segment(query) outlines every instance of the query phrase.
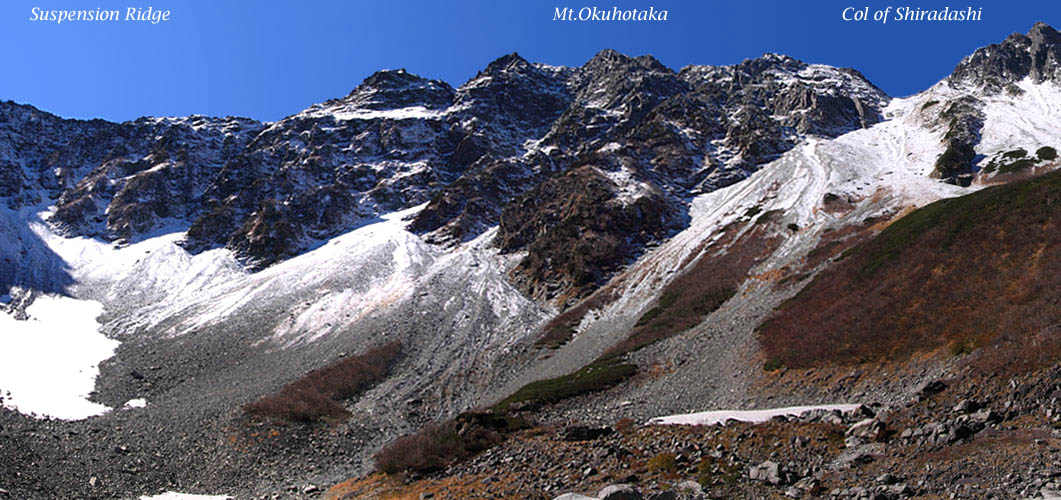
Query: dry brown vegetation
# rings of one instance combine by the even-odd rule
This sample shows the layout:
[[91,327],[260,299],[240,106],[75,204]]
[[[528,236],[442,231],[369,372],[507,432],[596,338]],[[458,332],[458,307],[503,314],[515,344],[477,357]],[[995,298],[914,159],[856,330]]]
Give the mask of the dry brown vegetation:
[[644,313],[636,323],[629,336],[608,350],[604,357],[619,356],[680,333],[702,322],[707,315],[715,311],[727,300],[733,296],[752,268],[775,249],[781,237],[767,235],[766,224],[757,224],[748,232],[734,239],[726,239],[706,249],[705,253],[665,287],[655,306]]
[[438,471],[449,465],[471,457],[502,442],[506,435],[528,427],[523,421],[517,418],[489,413],[465,413],[452,420],[429,424],[412,434],[403,436],[380,450],[374,457],[378,469],[388,474],[393,474],[409,471],[428,473]]
[[382,378],[390,365],[400,352],[400,343],[391,342],[353,357],[346,358],[325,367],[313,371],[293,382],[284,386],[279,392],[262,398],[245,406],[244,411],[247,415],[309,423],[331,418],[340,418],[349,414],[340,402],[353,397]]
[[781,306],[759,330],[759,342],[769,362],[790,367],[806,367],[835,363],[855,363],[878,359],[900,359],[914,352],[950,347],[952,354],[964,354],[989,345],[979,359],[980,367],[993,370],[1032,369],[1061,355],[1061,344],[1055,328],[1061,295],[1061,233],[1058,226],[1061,209],[1061,171],[1026,181],[990,188],[959,198],[942,200],[910,213],[881,232],[878,236],[846,252],[842,260],[820,274],[795,297]]

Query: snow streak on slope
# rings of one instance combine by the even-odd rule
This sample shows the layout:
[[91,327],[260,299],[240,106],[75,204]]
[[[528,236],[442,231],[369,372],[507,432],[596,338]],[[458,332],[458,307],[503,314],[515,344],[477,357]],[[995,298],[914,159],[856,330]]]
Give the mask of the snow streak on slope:
[[[184,237],[182,233],[162,234],[124,247],[92,238],[80,237],[67,238],[56,235],[45,223],[31,222],[31,228],[65,263],[75,283],[72,287],[78,295],[94,298],[108,305],[108,309],[125,310],[153,303],[163,299],[170,301],[195,297],[203,290],[232,280],[245,274],[242,267],[227,249],[216,249],[192,255],[177,244]],[[43,213],[39,220],[46,220],[49,213]]]
[[113,354],[119,343],[99,333],[96,319],[104,310],[100,303],[59,296],[41,295],[26,309],[29,319],[21,321],[8,314],[0,313],[0,344],[3,348],[0,358],[0,392],[4,397],[3,404],[23,413],[65,419],[79,419],[101,414],[110,408],[90,401],[86,398],[93,389],[99,363]]
[[841,413],[850,413],[858,409],[862,405],[854,404],[831,404],[833,405],[800,406],[758,410],[723,410],[665,416],[651,419],[648,423],[652,425],[700,425],[704,426],[724,424],[731,420],[750,423],[763,423],[780,416],[789,417],[798,417],[814,411],[820,410],[828,412],[837,411]]
[[393,214],[321,244],[318,248],[256,273],[246,273],[227,249],[218,249],[192,255],[178,245],[182,233],[164,234],[124,247],[89,238],[65,238],[54,234],[44,222],[30,222],[33,232],[64,261],[75,284],[71,288],[75,294],[104,302],[114,319],[107,324],[107,332],[119,337],[150,332],[154,336],[172,337],[250,318],[270,325],[263,336],[286,346],[313,341],[333,333],[345,331],[372,315],[413,297],[416,290],[431,288],[430,282],[443,275],[474,281],[482,289],[465,291],[469,294],[483,293],[496,317],[503,317],[538,308],[504,281],[506,268],[514,257],[501,256],[487,244],[497,230],[491,230],[476,239],[448,252],[432,246],[404,229],[405,220],[421,208],[417,207]]
[[1061,149],[1061,130],[1057,125],[1061,117],[1061,87],[1050,83],[1034,84],[1031,79],[1025,79],[1016,86],[1024,92],[1020,96],[998,95],[986,100],[984,110],[986,116],[980,144],[976,148],[978,153],[988,156],[994,153],[1024,147],[1033,153],[1038,147],[1047,146]]

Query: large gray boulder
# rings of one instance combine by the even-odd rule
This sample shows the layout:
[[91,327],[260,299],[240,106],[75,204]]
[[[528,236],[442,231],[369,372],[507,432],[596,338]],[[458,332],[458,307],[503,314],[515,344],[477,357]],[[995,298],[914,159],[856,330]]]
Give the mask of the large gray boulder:
[[642,500],[642,495],[634,486],[627,484],[616,484],[605,487],[599,492],[598,497],[602,500]]
[[777,485],[782,484],[783,480],[780,467],[778,463],[770,461],[766,461],[756,466],[751,467],[749,471],[749,478],[753,480],[763,481],[773,485]]
[[555,498],[554,500],[599,500],[595,497],[591,497],[576,493],[567,493]]

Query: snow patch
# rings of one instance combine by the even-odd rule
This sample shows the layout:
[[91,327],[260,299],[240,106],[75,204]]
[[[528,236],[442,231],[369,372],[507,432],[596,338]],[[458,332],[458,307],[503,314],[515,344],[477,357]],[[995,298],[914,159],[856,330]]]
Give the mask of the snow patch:
[[130,399],[132,400],[127,401],[124,407],[127,408],[143,408],[147,406],[147,401],[143,398]]
[[99,363],[113,355],[119,343],[101,334],[96,319],[103,311],[103,305],[97,302],[59,296],[41,295],[26,309],[29,319],[21,321],[8,314],[0,314],[0,343],[3,347],[0,365],[0,390],[5,395],[3,404],[22,413],[71,420],[81,419],[102,414],[110,408],[90,401],[86,398],[93,391]]
[[766,422],[777,416],[798,417],[810,412],[818,410],[833,411],[839,411],[843,413],[849,413],[858,409],[862,405],[854,404],[830,404],[832,405],[798,406],[759,410],[724,410],[674,415],[654,418],[647,422],[651,425],[701,425],[706,426],[710,425],[723,424],[731,420],[756,424]]
[[309,116],[317,117],[327,115],[333,116],[338,120],[348,121],[353,120],[363,120],[386,119],[395,120],[418,119],[438,119],[446,116],[446,111],[434,110],[421,106],[412,106],[410,107],[386,110],[378,110],[351,108],[325,109],[308,113]]

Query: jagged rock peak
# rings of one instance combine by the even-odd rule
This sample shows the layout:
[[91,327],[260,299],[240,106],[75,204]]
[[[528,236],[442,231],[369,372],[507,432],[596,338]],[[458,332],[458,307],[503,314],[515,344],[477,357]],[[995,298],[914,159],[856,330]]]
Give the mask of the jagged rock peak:
[[358,112],[383,111],[414,107],[435,110],[440,110],[448,107],[454,99],[455,91],[448,83],[438,80],[431,80],[409,72],[404,69],[378,71],[367,78],[344,98],[331,100],[311,106],[294,118],[317,117],[325,115],[344,116],[355,116]]
[[485,69],[479,74],[495,74],[507,71],[520,72],[525,71],[531,64],[517,53],[514,52],[500,57],[487,65]]
[[1038,22],[1026,34],[1014,33],[999,44],[992,44],[978,49],[972,54],[963,59],[948,78],[950,85],[980,87],[992,93],[1004,90],[1014,91],[1014,84],[1028,77],[1035,83],[1061,80],[1061,34],[1046,23]]
[[352,93],[368,89],[381,90],[396,90],[430,88],[436,87],[446,89],[450,88],[449,84],[443,81],[428,79],[407,71],[406,69],[401,68],[394,70],[388,69],[377,71],[365,79]]
[[599,52],[582,67],[589,71],[598,70],[612,71],[621,69],[628,70],[642,70],[668,73],[672,73],[672,70],[664,65],[651,55],[645,55],[634,57],[628,56],[612,49],[605,49]]
[[417,105],[433,107],[447,105],[452,99],[455,91],[448,83],[438,80],[431,80],[409,72],[404,69],[378,71],[367,78],[351,92],[347,99],[355,102],[359,107],[367,109],[385,109]]
[[764,53],[761,57],[752,59],[747,59],[738,64],[737,67],[753,74],[761,73],[767,70],[776,69],[792,72],[796,72],[808,66],[807,64],[799,60],[786,55],[775,53]]

